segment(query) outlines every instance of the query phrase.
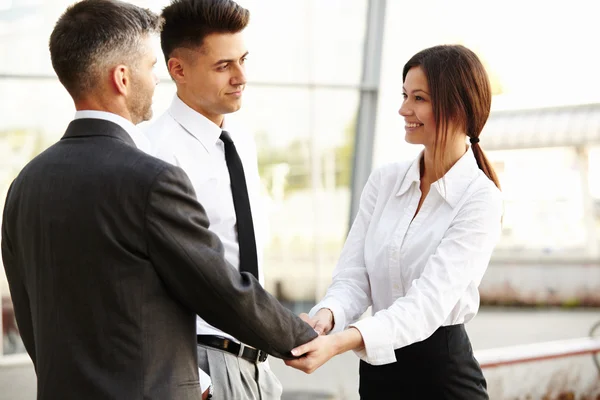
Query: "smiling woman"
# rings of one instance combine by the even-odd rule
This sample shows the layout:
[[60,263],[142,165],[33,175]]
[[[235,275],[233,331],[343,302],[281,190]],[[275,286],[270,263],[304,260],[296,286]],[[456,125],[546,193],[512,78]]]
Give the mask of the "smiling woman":
[[[441,177],[464,151],[465,138],[469,138],[478,166],[499,189],[500,184],[491,164],[487,159],[479,144],[479,136],[490,114],[492,97],[491,86],[486,70],[476,54],[463,46],[438,46],[426,49],[414,55],[405,65],[403,71],[404,84],[403,89],[404,102],[399,112],[408,124],[406,140],[410,143],[426,145],[425,158],[432,157],[434,165],[433,182]],[[448,63],[456,62],[456,68],[449,68]],[[421,137],[408,133],[419,133],[424,130]],[[423,123],[423,130],[419,129],[418,121]],[[412,97],[407,96],[407,86],[411,93]],[[417,124],[413,123],[412,118],[416,118]]]
[[399,112],[405,119],[406,141],[412,144],[420,144],[432,147],[436,141],[437,125],[433,110],[430,91],[426,76],[422,68],[416,67],[409,70],[405,78],[405,82],[403,86],[403,96],[404,100],[401,108]]
[[[438,46],[418,52],[404,66],[403,104],[399,112],[405,118],[407,142],[424,145],[422,153],[412,162],[398,162],[376,169],[371,175],[361,197],[360,209],[348,236],[325,298],[303,317],[317,331],[326,335],[291,352],[296,355],[306,354],[302,359],[285,362],[311,373],[333,356],[353,349],[360,358],[360,399],[398,398],[409,399],[488,399],[486,380],[474,356],[464,325],[476,315],[479,307],[478,288],[500,234],[502,203],[497,180],[478,143],[479,135],[490,112],[491,95],[490,84],[482,64],[473,52],[462,46]],[[358,320],[371,305],[374,316]],[[468,136],[472,145],[465,144]]]

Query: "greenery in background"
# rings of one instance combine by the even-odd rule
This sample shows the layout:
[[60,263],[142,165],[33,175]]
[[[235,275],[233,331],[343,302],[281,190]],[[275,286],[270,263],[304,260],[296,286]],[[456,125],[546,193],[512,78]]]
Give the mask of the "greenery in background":
[[27,158],[28,161],[43,151],[51,144],[43,133],[35,129],[22,129],[16,129],[0,131],[0,140],[3,144],[3,148],[6,144],[10,152],[20,154],[17,156]]
[[342,145],[338,146],[335,150],[335,156],[336,164],[340,167],[336,169],[336,186],[341,187],[350,187],[354,150],[355,137],[356,133],[357,117],[355,116],[345,129],[344,132],[344,141]]
[[[285,193],[311,188],[311,149],[310,136],[294,139],[287,147],[281,148],[274,147],[270,142],[270,135],[264,131],[260,131],[255,134],[257,146],[259,174],[267,185],[267,189],[271,192],[273,183],[272,174],[274,166],[286,163],[289,169],[285,183]],[[335,169],[335,188],[350,187],[356,127],[356,115],[344,129],[343,143],[330,151],[333,151]],[[503,85],[499,75],[479,52],[481,60],[489,75],[493,95],[503,94]],[[321,171],[325,171],[325,152],[319,161]],[[321,182],[325,181],[325,177],[321,175]]]
[[[272,146],[267,132],[259,131],[255,136],[257,147],[259,172],[261,177],[267,184],[268,191],[272,189],[272,171],[274,166],[281,164],[287,164],[289,171],[286,177],[285,188],[286,193],[297,190],[303,190],[311,187],[311,148],[310,137],[294,139],[287,147],[279,148]],[[324,151],[320,160],[321,171],[325,171],[326,153],[333,153],[335,168],[335,188],[350,186],[355,137],[356,117],[344,128],[343,143],[335,148]],[[320,180],[326,181],[323,175]]]
[[0,162],[0,204],[3,204],[5,194],[11,182],[25,164],[48,147],[49,144],[43,133],[37,130],[25,129],[12,129],[8,130],[0,131],[0,145],[3,150],[1,154],[3,159]]

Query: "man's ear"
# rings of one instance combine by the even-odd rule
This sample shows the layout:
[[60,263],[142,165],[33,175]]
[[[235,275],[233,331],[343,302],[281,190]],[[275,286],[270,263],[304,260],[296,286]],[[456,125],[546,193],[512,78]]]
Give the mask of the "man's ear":
[[127,95],[131,85],[130,68],[122,64],[118,65],[112,70],[110,78],[111,78],[111,82],[116,91],[122,95]]
[[185,83],[185,74],[184,63],[181,58],[173,57],[168,59],[167,65],[168,71],[173,80],[177,83]]

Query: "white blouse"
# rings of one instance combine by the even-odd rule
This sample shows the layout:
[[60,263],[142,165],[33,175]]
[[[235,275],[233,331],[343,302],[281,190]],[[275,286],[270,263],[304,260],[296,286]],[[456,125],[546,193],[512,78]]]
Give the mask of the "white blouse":
[[[486,270],[494,247],[499,239],[501,230],[502,202],[501,193],[478,167],[473,153],[470,148],[442,178],[433,183],[417,215],[415,215],[421,195],[419,157],[411,162],[394,163],[375,170],[371,175],[362,193],[359,211],[350,231],[333,275],[333,280],[323,300],[310,311],[312,317],[320,308],[329,308],[333,312],[335,324],[333,332],[341,331],[350,325],[360,330],[366,349],[356,352],[361,359],[374,365],[396,362],[394,350],[428,338],[440,327],[465,323],[475,316],[479,307],[478,287]],[[373,316],[356,322],[369,306],[373,307]]]

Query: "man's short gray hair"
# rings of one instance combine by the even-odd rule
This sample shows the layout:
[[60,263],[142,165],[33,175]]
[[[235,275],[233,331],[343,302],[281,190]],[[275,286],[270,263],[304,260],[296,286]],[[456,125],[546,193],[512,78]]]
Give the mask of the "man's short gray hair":
[[84,0],[69,7],[58,20],[50,37],[49,47],[53,67],[59,79],[74,99],[79,98],[93,89],[99,80],[102,70],[113,65],[124,64],[135,67],[140,54],[141,44],[146,36],[160,32],[161,18],[150,10],[117,0]]

